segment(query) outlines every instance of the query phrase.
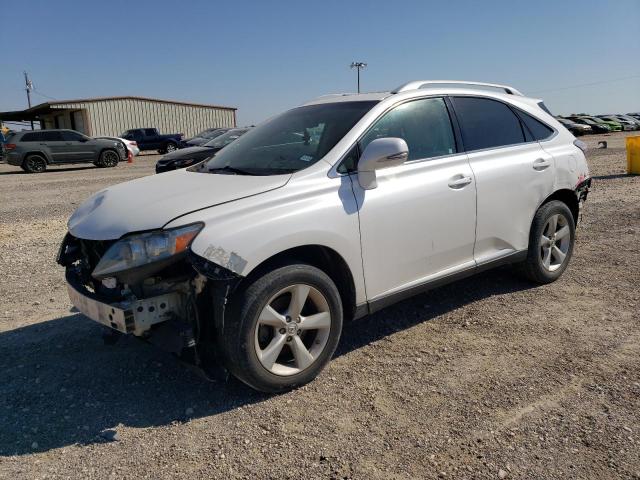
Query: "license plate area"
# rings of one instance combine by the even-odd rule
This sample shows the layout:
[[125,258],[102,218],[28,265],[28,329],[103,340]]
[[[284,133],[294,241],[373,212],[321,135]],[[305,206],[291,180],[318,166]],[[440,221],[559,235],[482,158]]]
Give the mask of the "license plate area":
[[151,298],[113,304],[108,304],[90,297],[77,290],[71,284],[67,284],[70,301],[79,311],[89,318],[110,328],[126,334],[142,335],[154,325],[175,318],[180,318],[183,310],[183,296],[176,292],[172,292]]

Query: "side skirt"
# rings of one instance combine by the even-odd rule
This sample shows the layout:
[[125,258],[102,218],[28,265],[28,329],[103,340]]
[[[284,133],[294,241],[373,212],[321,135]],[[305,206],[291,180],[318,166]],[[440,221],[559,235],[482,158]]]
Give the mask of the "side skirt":
[[416,295],[447,284],[466,278],[478,273],[503,265],[516,263],[525,260],[527,256],[527,250],[522,250],[491,261],[479,264],[474,267],[424,283],[390,295],[379,298],[365,304],[357,306],[354,318],[360,318],[378,311],[386,307]]

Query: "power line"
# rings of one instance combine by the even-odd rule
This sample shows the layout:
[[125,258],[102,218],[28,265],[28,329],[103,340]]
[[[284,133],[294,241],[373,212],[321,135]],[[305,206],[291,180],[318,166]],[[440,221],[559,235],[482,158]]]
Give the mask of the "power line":
[[42,93],[39,91],[35,89],[33,89],[33,92],[41,96],[50,100],[55,100],[53,101],[59,100],[55,98]]
[[532,94],[546,93],[560,91],[569,90],[571,89],[585,87],[598,85],[612,83],[629,79],[640,78],[640,75],[632,75],[634,76],[623,77],[615,79],[605,80],[601,81],[582,84],[551,89],[531,92],[528,92]]

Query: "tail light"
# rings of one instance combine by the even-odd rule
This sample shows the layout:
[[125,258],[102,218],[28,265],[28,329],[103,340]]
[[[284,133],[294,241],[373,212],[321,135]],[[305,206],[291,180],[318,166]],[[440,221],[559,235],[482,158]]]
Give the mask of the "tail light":
[[6,150],[12,150],[16,148],[16,144],[15,144],[7,143],[9,144],[5,144],[4,146]]
[[133,146],[137,146],[137,142],[135,141],[130,141],[130,144]]

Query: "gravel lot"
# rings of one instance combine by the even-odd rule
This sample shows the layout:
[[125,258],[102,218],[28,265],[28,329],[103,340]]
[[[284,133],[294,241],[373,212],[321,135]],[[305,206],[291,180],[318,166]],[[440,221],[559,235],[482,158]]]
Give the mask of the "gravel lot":
[[28,175],[9,165],[0,167],[0,478],[367,478],[547,478],[640,479],[640,176],[625,176],[624,134],[584,138],[592,146],[606,138],[609,149],[589,151],[593,181],[571,266],[559,282],[541,287],[522,282],[505,267],[416,297],[346,326],[336,358],[315,382],[296,391],[277,396],[259,395],[235,381],[210,383],[172,357],[132,338],[111,346],[103,346],[98,325],[70,310],[61,269],[53,261],[68,217],[83,198],[105,186],[152,173],[157,156],[146,155],[109,170],[90,167],[53,168],[41,175]]

